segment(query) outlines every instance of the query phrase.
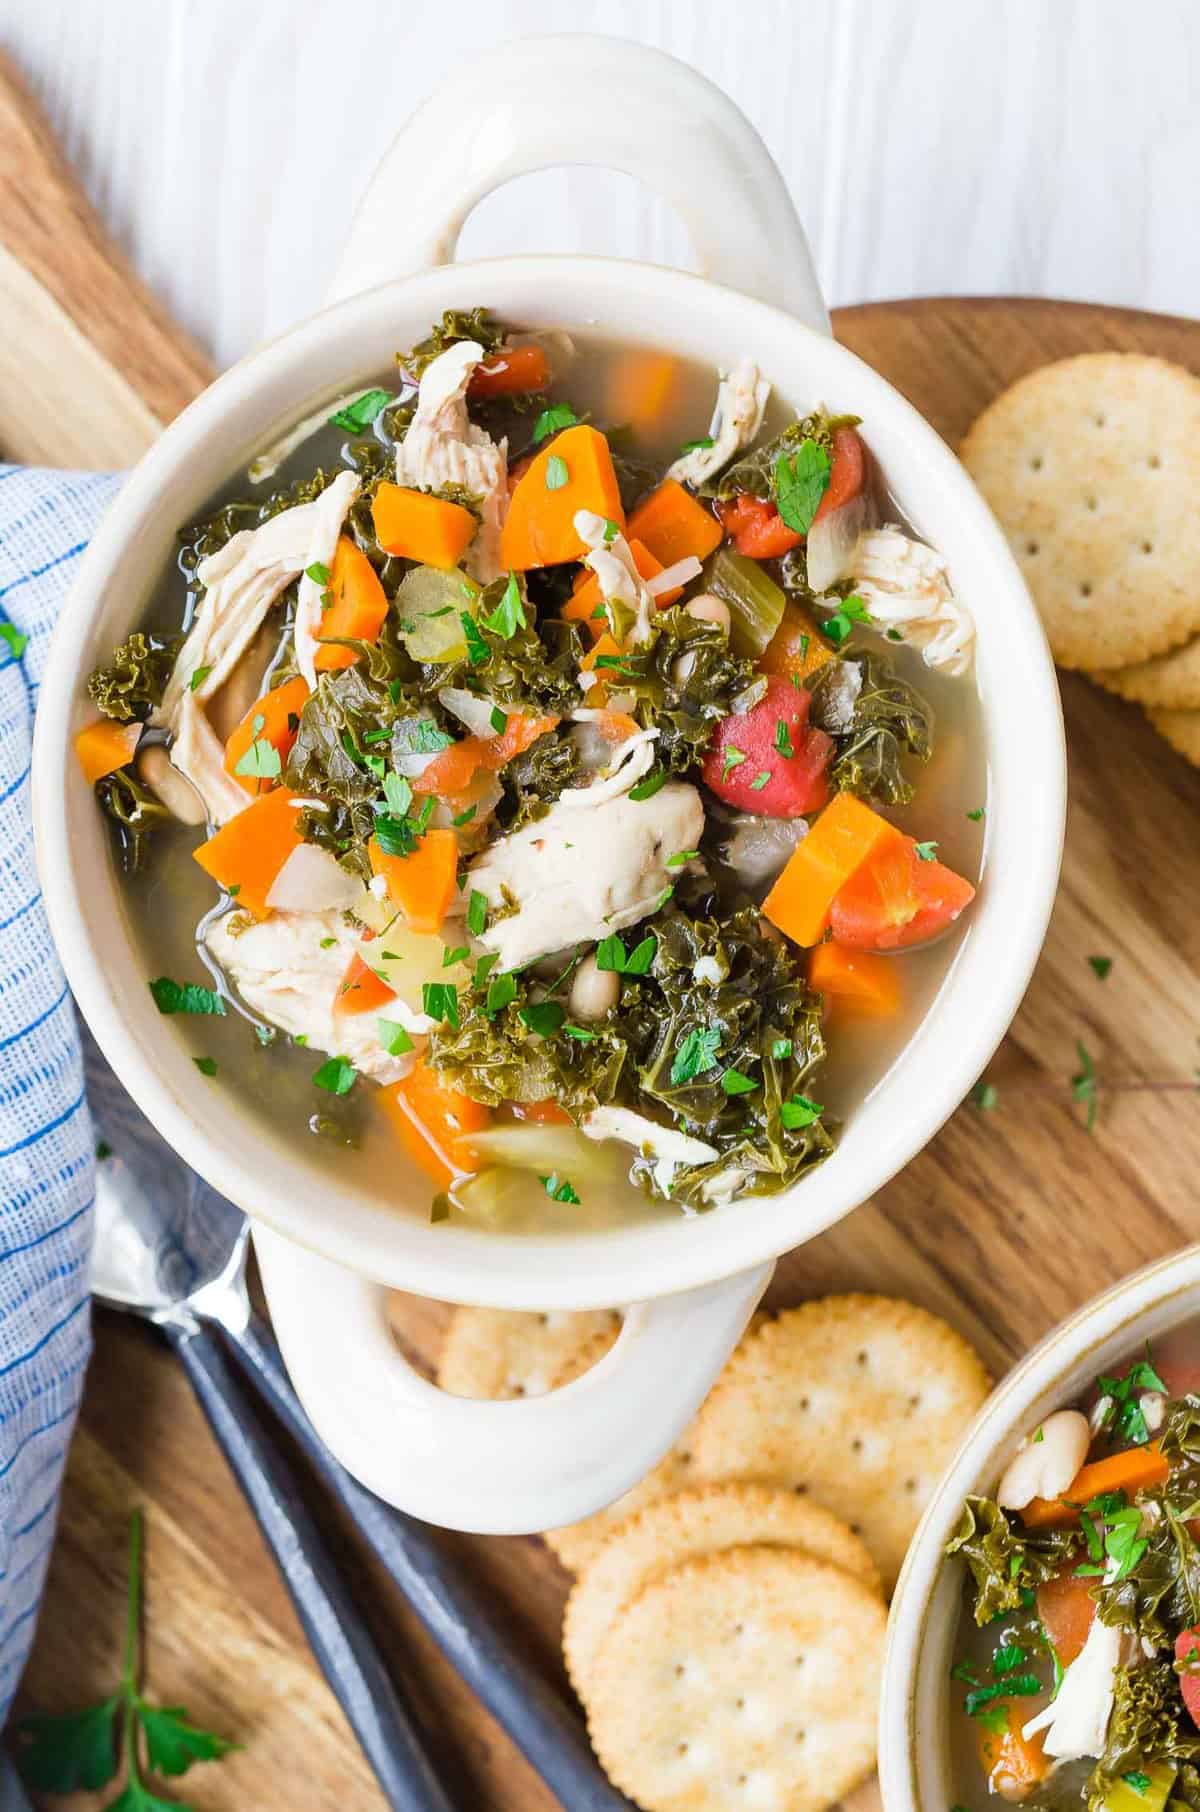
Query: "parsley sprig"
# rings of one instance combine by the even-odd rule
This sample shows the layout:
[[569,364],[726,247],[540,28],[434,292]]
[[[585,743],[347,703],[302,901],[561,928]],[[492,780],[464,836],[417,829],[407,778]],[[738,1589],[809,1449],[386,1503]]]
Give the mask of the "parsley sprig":
[[190,1722],[182,1706],[163,1707],[147,1701],[141,1690],[143,1663],[141,1638],[142,1514],[137,1510],[130,1522],[125,1651],[120,1684],[102,1703],[62,1716],[34,1715],[23,1720],[16,1728],[19,1767],[28,1786],[36,1792],[57,1794],[106,1788],[124,1764],[126,1785],[108,1804],[108,1812],[172,1812],[181,1802],[152,1793],[145,1783],[146,1773],[175,1778],[187,1772],[196,1761],[218,1760],[236,1746]]

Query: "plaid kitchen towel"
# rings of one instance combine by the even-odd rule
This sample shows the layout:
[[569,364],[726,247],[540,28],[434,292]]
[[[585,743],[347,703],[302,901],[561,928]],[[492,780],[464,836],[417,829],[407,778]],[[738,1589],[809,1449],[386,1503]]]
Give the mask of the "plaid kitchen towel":
[[34,862],[30,791],[31,730],[52,627],[88,538],[120,484],[117,476],[29,470],[0,464],[0,1721],[7,1712],[32,1641],[55,1526],[59,1488],[90,1349],[87,1277],[95,1162],[75,1013],[48,929]]

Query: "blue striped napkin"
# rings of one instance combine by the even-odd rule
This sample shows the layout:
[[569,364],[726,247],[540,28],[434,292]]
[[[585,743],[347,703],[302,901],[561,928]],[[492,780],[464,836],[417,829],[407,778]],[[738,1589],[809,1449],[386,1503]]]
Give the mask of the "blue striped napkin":
[[61,1479],[90,1349],[87,1279],[95,1159],[74,1008],[52,944],[35,872],[30,799],[30,764],[33,717],[53,623],[93,528],[119,487],[118,476],[30,470],[0,465],[0,1722],[6,1714],[31,1644],[55,1527]]

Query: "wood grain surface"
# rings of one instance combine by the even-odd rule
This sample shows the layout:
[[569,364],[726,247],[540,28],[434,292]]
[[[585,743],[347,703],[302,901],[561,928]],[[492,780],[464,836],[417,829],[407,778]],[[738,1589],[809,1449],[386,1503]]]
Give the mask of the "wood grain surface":
[[[894,1290],[939,1311],[972,1338],[998,1374],[1071,1309],[1139,1264],[1186,1244],[1198,1227],[1193,1180],[1200,1162],[1195,974],[1200,951],[1195,837],[1200,779],[1153,734],[1141,713],[1073,676],[1063,676],[1071,770],[1071,805],[1063,880],[1045,951],[1016,1022],[988,1071],[999,1100],[986,1114],[965,1105],[914,1163],[844,1223],[781,1262],[769,1299],[776,1306],[835,1288]],[[59,1542],[20,1709],[66,1710],[109,1691],[119,1662],[126,1517],[135,1504],[147,1509],[147,1639],[152,1692],[240,1741],[240,1752],[187,1778],[187,1800],[199,1811],[374,1812],[382,1800],[311,1658],[288,1601],[184,1379],[152,1330],[107,1312],[97,1315],[96,1353],[62,1507]],[[1044,360],[1101,346],[1161,353],[1200,369],[1200,324],[1079,305],[1015,301],[934,300],[841,310],[834,330],[911,398],[952,443],[996,390]],[[20,184],[0,177],[0,240],[54,305],[33,317],[5,318],[1,341],[36,340],[45,359],[62,314],[143,405],[122,431],[169,417],[204,380],[202,361],[135,286],[92,220],[87,224],[97,285],[60,265],[42,221],[25,262]],[[356,1548],[317,1494],[312,1505],[336,1545],[396,1674],[410,1693],[457,1802],[484,1812],[551,1812],[554,1802],[432,1648],[388,1580]],[[455,1550],[510,1614],[515,1633],[558,1681],[557,1628],[568,1578],[539,1539],[453,1539]],[[447,1311],[409,1299],[396,1310],[406,1347],[432,1361]],[[1100,1077],[1100,1118],[1090,1134],[1070,1093],[1082,1040]],[[0,383],[0,446],[30,458],[29,402],[14,415]],[[46,206],[59,206],[67,176],[36,132],[25,144],[42,165]],[[63,464],[103,462],[72,420],[53,449]],[[14,126],[0,97],[0,170]],[[1114,958],[1107,981],[1093,974],[1088,955]],[[83,1794],[66,1804],[82,1810],[102,1802]]]

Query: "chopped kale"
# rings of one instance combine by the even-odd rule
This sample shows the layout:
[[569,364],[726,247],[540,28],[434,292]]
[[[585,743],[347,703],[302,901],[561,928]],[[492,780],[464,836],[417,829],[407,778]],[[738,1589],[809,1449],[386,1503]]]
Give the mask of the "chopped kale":
[[103,714],[120,722],[145,721],[161,700],[183,638],[179,635],[166,637],[134,631],[116,650],[108,665],[93,671],[88,680],[88,694]]
[[140,780],[130,767],[111,772],[96,783],[95,795],[102,809],[113,820],[121,854],[122,867],[127,874],[134,874],[141,869],[145,861],[147,840],[154,831],[167,825],[173,820],[167,808]]
[[[835,788],[890,805],[907,804],[916,790],[903,768],[906,754],[923,763],[932,754],[932,710],[916,689],[894,673],[890,660],[880,653],[855,653],[842,658],[856,665],[861,673],[861,687],[853,703],[850,729],[836,735],[837,751],[830,774]],[[814,716],[818,722],[827,689],[838,683],[839,663],[829,662],[819,670],[811,686]]]
[[1077,1524],[1050,1530],[1028,1531],[1019,1528],[993,1500],[972,1495],[966,1499],[960,1522],[945,1552],[960,1555],[970,1569],[974,1582],[973,1602],[975,1621],[982,1625],[1003,1613],[1022,1608],[1025,1593],[1058,1572],[1084,1544],[1084,1534]]

